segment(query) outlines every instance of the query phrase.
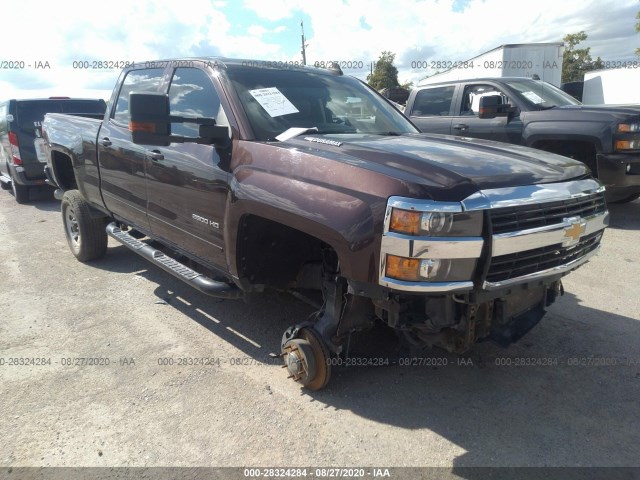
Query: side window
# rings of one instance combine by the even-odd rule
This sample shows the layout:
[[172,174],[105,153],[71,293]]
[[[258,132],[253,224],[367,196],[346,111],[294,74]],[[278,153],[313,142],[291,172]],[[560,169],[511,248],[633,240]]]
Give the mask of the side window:
[[413,116],[449,116],[450,108],[455,90],[455,86],[447,86],[445,87],[437,87],[420,90],[416,95],[413,108],[411,114]]
[[132,92],[157,92],[160,85],[164,70],[161,68],[154,69],[134,70],[127,73],[120,90],[116,105],[111,117],[117,122],[128,125],[130,117],[129,112],[129,94]]
[[467,116],[478,116],[480,98],[489,95],[501,95],[503,105],[510,102],[506,95],[495,87],[490,85],[484,85],[480,84],[478,85],[467,85],[464,89],[462,100],[461,111],[460,115]]
[[[228,122],[221,106],[219,97],[209,76],[202,70],[195,68],[177,68],[173,76],[169,90],[170,114],[173,116],[215,118],[217,125],[228,126]],[[192,123],[172,123],[171,128],[172,134],[190,137],[199,137],[199,125]]]

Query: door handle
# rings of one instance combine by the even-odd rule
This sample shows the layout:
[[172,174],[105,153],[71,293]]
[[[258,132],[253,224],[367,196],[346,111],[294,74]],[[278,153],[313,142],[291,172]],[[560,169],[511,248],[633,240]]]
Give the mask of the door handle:
[[109,147],[113,144],[112,143],[108,137],[104,137],[100,142],[104,147]]
[[469,128],[467,124],[455,124],[454,126],[453,124],[453,129],[458,130],[465,130]]
[[156,150],[146,151],[146,156],[153,161],[159,161],[164,160],[164,156],[160,151]]

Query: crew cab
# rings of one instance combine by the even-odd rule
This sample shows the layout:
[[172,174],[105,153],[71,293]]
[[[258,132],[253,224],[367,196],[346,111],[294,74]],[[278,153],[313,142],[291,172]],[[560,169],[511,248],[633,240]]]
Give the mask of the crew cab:
[[640,105],[584,105],[563,91],[546,82],[529,78],[504,77],[461,80],[429,84],[412,91],[404,112],[422,132],[456,135],[493,140],[526,146],[552,152],[582,161],[607,188],[607,201],[619,203],[630,202],[640,197]]
[[81,261],[93,261],[104,255],[109,236],[205,294],[232,300],[273,287],[309,299],[320,298],[317,312],[309,319],[294,319],[283,335],[279,353],[293,379],[309,389],[321,389],[330,380],[332,359],[348,357],[351,334],[383,321],[415,348],[439,347],[462,353],[487,337],[505,346],[519,339],[543,317],[546,308],[563,292],[561,278],[597,253],[608,219],[603,187],[581,162],[546,152],[489,141],[422,134],[382,96],[357,79],[344,75],[336,64],[328,69],[274,64],[261,61],[205,58],[147,62],[122,71],[102,120],[47,113],[43,126],[49,180],[57,185],[66,237],[73,254]]
[[104,116],[106,105],[105,101],[100,99],[82,99],[63,97],[51,97],[40,99],[13,99],[0,102],[0,187],[5,190],[12,189],[16,203],[26,203],[29,199],[29,191],[32,187],[45,185],[45,175],[43,169],[45,162],[44,144],[40,132],[40,126],[46,112],[61,112],[75,114]]

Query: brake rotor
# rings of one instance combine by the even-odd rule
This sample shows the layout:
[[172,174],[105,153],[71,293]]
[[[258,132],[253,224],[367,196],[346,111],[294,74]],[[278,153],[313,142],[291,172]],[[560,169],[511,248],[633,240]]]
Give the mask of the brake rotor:
[[305,387],[311,390],[319,390],[325,387],[331,378],[331,366],[330,362],[331,356],[328,348],[317,332],[311,328],[302,328],[299,333],[300,337],[308,341],[312,348],[315,358],[316,374],[309,384],[305,385]]
[[282,357],[289,373],[291,378],[300,383],[306,388],[313,390],[319,390],[326,386],[331,376],[331,367],[329,363],[330,355],[329,350],[321,339],[319,335],[310,328],[301,328],[298,333],[299,337],[290,339],[285,341],[282,348]]

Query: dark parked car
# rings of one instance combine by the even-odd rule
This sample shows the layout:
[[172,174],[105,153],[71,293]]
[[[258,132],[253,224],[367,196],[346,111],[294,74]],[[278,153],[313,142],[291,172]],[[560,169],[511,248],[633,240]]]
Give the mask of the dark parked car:
[[545,82],[528,78],[510,78],[509,77],[460,80],[427,85],[412,91],[404,112],[421,131],[487,139],[522,145],[548,151],[582,161],[606,187],[608,200],[621,203],[636,200],[640,195],[640,106],[584,105],[563,91]]
[[106,108],[105,100],[98,99],[76,99],[56,97],[44,99],[13,99],[0,102],[0,185],[4,190],[12,189],[17,203],[23,203],[29,200],[29,187],[45,184],[44,166],[46,161],[41,134],[41,124],[46,113],[53,112],[74,114],[95,114],[98,118],[102,116]]

